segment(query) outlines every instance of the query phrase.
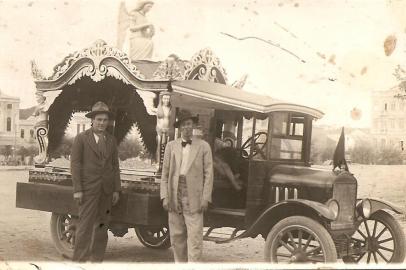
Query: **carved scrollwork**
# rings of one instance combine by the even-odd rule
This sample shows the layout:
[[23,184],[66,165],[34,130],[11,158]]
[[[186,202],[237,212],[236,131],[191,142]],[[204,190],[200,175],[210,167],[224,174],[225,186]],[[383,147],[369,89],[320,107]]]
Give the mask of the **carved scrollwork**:
[[36,128],[36,136],[39,147],[39,153],[38,155],[34,157],[34,162],[37,164],[43,164],[45,163],[47,158],[48,138],[47,139],[48,129],[45,127],[41,126]]
[[180,67],[179,63],[180,63],[179,57],[173,54],[169,56],[168,57],[168,58],[159,65],[157,69],[153,74],[153,78],[157,80],[183,80],[184,76],[184,70]]
[[212,50],[207,48],[201,50],[193,56],[190,62],[186,64],[186,68],[184,76],[185,80],[203,80],[225,84],[227,83],[227,75],[225,69],[221,65],[219,58],[215,56]]
[[[105,59],[109,58],[113,58],[119,61],[135,76],[140,79],[145,79],[145,77],[130,60],[126,54],[116,48],[107,45],[105,41],[101,40],[97,40],[92,46],[81,51],[78,51],[68,56],[58,65],[54,68],[54,72],[50,79],[51,80],[56,80],[69,70],[75,63],[82,59],[89,59],[90,63],[86,64],[80,71],[76,73],[69,83],[71,84],[84,76],[88,76],[93,80],[97,82],[103,79],[107,76],[117,77],[117,72],[111,67],[105,64]],[[120,74],[120,79],[127,83],[129,82]]]

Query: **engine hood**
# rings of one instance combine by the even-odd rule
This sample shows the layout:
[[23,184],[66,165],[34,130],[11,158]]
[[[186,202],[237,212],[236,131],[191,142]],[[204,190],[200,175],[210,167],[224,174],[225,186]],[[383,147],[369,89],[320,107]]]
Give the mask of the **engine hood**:
[[272,170],[270,181],[271,185],[279,185],[289,187],[305,186],[310,187],[325,189],[330,189],[336,181],[356,181],[352,174],[345,172],[334,172],[330,170],[290,165],[276,165]]

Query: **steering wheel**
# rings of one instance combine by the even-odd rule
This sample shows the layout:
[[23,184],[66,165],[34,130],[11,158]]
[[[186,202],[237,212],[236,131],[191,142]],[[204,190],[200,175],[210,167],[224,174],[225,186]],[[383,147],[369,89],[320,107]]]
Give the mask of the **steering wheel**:
[[[249,157],[249,153],[252,143],[253,145],[253,151],[252,155],[253,157],[257,155],[258,154],[260,154],[263,159],[266,159],[266,154],[264,153],[264,149],[267,143],[268,138],[267,133],[268,132],[257,132],[246,140],[241,147],[241,156],[246,159],[250,158]],[[263,134],[266,138],[264,142],[259,142],[259,138],[260,138]]]

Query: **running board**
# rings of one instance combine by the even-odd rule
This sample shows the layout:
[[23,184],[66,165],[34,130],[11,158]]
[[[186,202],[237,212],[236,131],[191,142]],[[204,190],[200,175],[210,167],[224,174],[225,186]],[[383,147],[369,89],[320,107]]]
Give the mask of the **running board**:
[[[214,229],[222,229],[220,228],[209,227],[209,228],[206,232],[203,237],[203,240],[208,241],[214,242],[218,244],[227,243],[239,238],[239,236],[236,236],[237,232],[241,230],[242,229],[236,228],[235,228],[231,234],[227,234],[223,233],[213,232]],[[228,236],[229,237],[224,237],[210,236],[210,234],[219,234]]]

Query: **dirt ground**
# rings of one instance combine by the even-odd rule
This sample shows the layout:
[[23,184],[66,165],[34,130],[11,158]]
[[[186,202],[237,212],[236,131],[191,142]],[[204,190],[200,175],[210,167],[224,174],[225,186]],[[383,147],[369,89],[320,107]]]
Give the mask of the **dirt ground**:
[[[15,203],[16,181],[26,182],[28,178],[28,171],[0,171],[0,179],[2,186],[0,193],[1,199],[0,210],[1,214],[0,219],[0,261],[65,261],[54,248],[51,238],[49,225],[50,213],[16,208]],[[359,185],[358,196],[362,197],[367,196],[379,198],[396,203],[406,209],[406,198],[404,194],[406,190],[406,166],[380,166],[350,165],[351,172],[357,177]],[[120,239],[110,234],[105,260],[113,262],[173,262],[171,250],[154,250],[144,247],[138,240],[133,230]],[[226,244],[217,244],[210,242],[204,242],[204,262],[262,262],[264,240],[259,237],[255,239],[245,239]],[[406,231],[405,217],[397,216],[405,231]]]

